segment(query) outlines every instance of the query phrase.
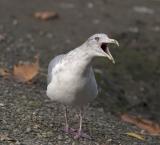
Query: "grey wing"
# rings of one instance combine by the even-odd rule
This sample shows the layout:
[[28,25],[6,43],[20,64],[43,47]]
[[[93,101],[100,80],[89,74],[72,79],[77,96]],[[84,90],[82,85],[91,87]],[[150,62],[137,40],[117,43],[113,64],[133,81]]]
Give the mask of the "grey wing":
[[52,76],[52,70],[56,65],[57,64],[61,61],[59,60],[62,60],[64,56],[64,54],[60,54],[62,55],[59,55],[52,59],[49,64],[48,69],[47,83],[49,84],[51,82]]
[[90,77],[93,79],[91,79],[91,83],[94,87],[93,86],[94,90],[93,88],[94,95],[95,93],[97,97],[98,91],[97,84],[94,73],[93,69],[91,68],[90,72],[91,71]]

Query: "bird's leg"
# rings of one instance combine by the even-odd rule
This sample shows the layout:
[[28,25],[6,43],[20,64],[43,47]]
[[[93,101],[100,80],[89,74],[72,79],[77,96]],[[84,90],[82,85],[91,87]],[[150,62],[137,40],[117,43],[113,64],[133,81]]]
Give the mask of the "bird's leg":
[[74,139],[79,139],[80,137],[84,138],[91,139],[91,137],[85,133],[82,132],[82,128],[83,118],[82,108],[80,108],[79,117],[79,128],[77,133],[75,134]]
[[68,116],[68,111],[66,105],[65,108],[65,115],[64,113],[65,119],[65,126],[64,131],[68,133],[69,131]]
[[78,132],[81,133],[82,131],[82,122],[83,120],[82,109],[80,109],[79,118],[79,128]]
[[71,133],[76,131],[76,130],[72,128],[69,128],[68,117],[68,110],[66,105],[65,108],[65,114],[64,112],[65,120],[65,125],[64,132],[66,133],[70,133],[73,134]]

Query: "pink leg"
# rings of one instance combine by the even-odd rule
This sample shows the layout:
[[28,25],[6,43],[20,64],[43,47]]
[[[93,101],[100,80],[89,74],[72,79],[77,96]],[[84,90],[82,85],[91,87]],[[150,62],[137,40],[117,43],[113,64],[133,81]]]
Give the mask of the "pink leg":
[[66,105],[65,107],[65,115],[64,113],[65,119],[65,127],[63,131],[66,133],[71,133],[71,134],[76,131],[75,129],[71,128],[69,128],[68,117],[68,111]]
[[80,109],[79,118],[79,129],[77,133],[75,133],[74,139],[78,139],[82,137],[83,138],[91,139],[91,137],[85,133],[82,132],[82,122],[83,120],[82,109]]
[[65,105],[65,115],[64,113],[65,119],[65,126],[64,131],[66,132],[70,131],[69,130],[68,117],[67,113],[68,115],[67,107]]

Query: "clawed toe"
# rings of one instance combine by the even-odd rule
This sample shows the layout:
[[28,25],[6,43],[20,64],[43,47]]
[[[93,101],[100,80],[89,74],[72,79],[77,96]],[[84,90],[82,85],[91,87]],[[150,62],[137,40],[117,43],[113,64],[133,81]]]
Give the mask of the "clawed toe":
[[64,128],[63,131],[68,134],[72,134],[77,131],[76,129],[72,128]]
[[89,139],[91,139],[91,137],[85,133],[81,132],[77,131],[79,132],[74,133],[74,139],[84,138]]
[[79,138],[91,139],[91,137],[85,133],[81,131],[80,133],[79,130],[72,128],[64,128],[63,131],[68,134],[71,134],[72,135],[74,139],[81,139]]

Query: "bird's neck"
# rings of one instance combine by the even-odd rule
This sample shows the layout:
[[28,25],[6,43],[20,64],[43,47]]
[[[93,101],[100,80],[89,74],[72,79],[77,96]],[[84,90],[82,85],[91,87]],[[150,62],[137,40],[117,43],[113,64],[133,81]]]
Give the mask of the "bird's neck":
[[81,73],[86,73],[89,69],[90,71],[91,65],[91,63],[93,59],[86,50],[88,48],[83,47],[83,45],[71,51],[67,54],[67,57],[71,58],[72,61],[71,61],[73,68],[75,67],[77,71],[79,71]]
[[69,52],[68,53],[67,55],[72,57],[73,58],[77,59],[75,60],[79,60],[86,61],[88,63],[90,63],[93,59],[95,56],[92,56],[88,50],[87,46],[85,45],[87,44],[82,44],[82,45],[74,49]]

